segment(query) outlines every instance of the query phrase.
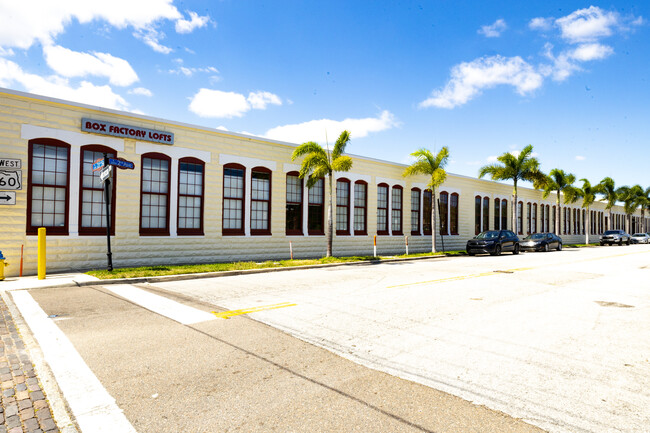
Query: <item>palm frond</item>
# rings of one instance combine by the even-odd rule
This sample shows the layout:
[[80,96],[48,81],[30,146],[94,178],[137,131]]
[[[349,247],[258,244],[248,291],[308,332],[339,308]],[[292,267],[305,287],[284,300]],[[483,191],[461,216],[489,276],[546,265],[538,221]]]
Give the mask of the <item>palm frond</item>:
[[351,157],[345,155],[341,155],[333,160],[332,165],[332,170],[340,172],[345,172],[349,171],[352,167],[353,162]]
[[334,148],[332,154],[332,159],[335,160],[345,152],[345,149],[350,140],[350,133],[348,130],[344,130],[340,135],[335,143]]
[[293,152],[291,158],[292,162],[293,161],[298,158],[308,154],[321,154],[326,157],[326,152],[318,143],[310,141],[302,144],[297,147]]

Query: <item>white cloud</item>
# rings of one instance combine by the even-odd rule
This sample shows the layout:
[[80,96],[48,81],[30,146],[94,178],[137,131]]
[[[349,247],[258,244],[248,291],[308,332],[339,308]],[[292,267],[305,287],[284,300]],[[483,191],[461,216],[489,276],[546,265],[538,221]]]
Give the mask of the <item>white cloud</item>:
[[487,158],[487,162],[490,163],[494,163],[498,162],[498,156],[490,156]]
[[253,92],[249,93],[247,100],[253,109],[258,109],[265,110],[268,104],[278,105],[282,105],[281,99],[276,95],[269,92],[260,91],[258,92]]
[[[200,68],[181,66],[175,69],[170,69],[168,72],[171,74],[182,74],[188,77],[192,76],[196,73],[209,73],[218,74],[219,70],[213,66]],[[180,62],[176,63],[182,63],[182,59]]]
[[499,37],[503,31],[507,30],[507,25],[504,19],[497,19],[493,24],[489,25],[485,25],[480,28],[477,32],[489,38]]
[[183,17],[173,4],[173,0],[142,0],[135,2],[131,0],[114,0],[110,2],[70,0],[44,1],[30,0],[0,2],[0,16],[3,20],[0,30],[0,46],[27,49],[37,40],[45,44],[51,43],[57,35],[63,32],[65,27],[75,19],[81,24],[85,24],[95,20],[102,20],[117,28],[123,28],[131,26],[137,29],[141,29],[152,24],[161,19],[177,20]]
[[22,86],[27,92],[104,107],[121,110],[129,110],[129,105],[124,98],[113,92],[109,85],[98,86],[86,81],[82,81],[78,88],[70,85],[67,79],[55,76],[45,78],[37,75],[28,73],[22,70],[20,66],[14,62],[0,58],[0,87],[11,87],[16,84]]
[[262,91],[258,92],[251,92],[248,97],[242,94],[202,88],[197,94],[193,96],[189,108],[189,110],[202,117],[223,118],[242,117],[244,114],[252,109],[265,110],[268,104],[282,105],[282,101],[278,96],[271,93]]
[[0,46],[0,56],[4,56],[8,57],[13,56],[15,55],[14,51],[11,48],[7,49],[6,49]]
[[587,159],[586,158],[585,156],[577,155],[575,156],[575,160],[579,161],[583,161]]
[[529,28],[532,30],[539,30],[546,31],[551,29],[552,27],[553,22],[553,18],[549,18],[537,17],[538,18],[533,18],[529,23]]
[[518,56],[508,58],[500,56],[478,58],[471,62],[465,62],[453,67],[451,73],[451,78],[442,90],[435,90],[429,98],[419,104],[421,108],[433,107],[446,108],[452,108],[466,103],[479,94],[483,89],[490,88],[500,85],[512,85],[520,95],[528,94],[541,86],[543,82],[543,76],[535,70],[535,68]]
[[128,91],[129,94],[151,97],[153,96],[153,93],[148,89],[142,87],[138,87]]
[[84,77],[88,75],[103,76],[108,78],[111,84],[119,86],[128,86],[138,81],[138,76],[127,61],[109,54],[96,52],[90,53],[77,52],[60,46],[48,45],[43,48],[46,61],[48,65],[58,74],[66,78],[77,77]]
[[175,25],[175,29],[177,33],[185,34],[190,33],[196,29],[204,27],[210,22],[209,16],[200,16],[196,13],[190,11],[189,13],[191,20],[181,19],[177,20]]
[[590,43],[588,44],[583,44],[579,46],[570,53],[570,57],[578,61],[587,61],[604,59],[610,55],[614,52],[612,48],[608,46],[597,43]]
[[331,144],[333,143],[341,132],[346,129],[350,131],[352,138],[360,138],[365,137],[371,133],[383,131],[399,126],[400,124],[395,118],[393,114],[386,110],[377,117],[364,118],[356,119],[350,118],[340,121],[328,119],[324,119],[314,120],[298,124],[293,124],[275,127],[267,131],[264,136],[268,138],[283,141],[294,143],[300,143],[308,141],[315,141],[325,144],[326,133]]
[[165,34],[152,26],[148,26],[146,27],[137,29],[133,34],[134,37],[141,40],[155,51],[164,54],[168,54],[174,50],[169,47],[162,45],[159,41],[165,37]]
[[618,13],[605,11],[595,6],[590,6],[589,8],[581,9],[575,11],[567,16],[560,18],[555,21],[556,25],[560,28],[562,37],[573,43],[587,42],[594,41],[600,38],[612,35],[612,28],[618,25]]

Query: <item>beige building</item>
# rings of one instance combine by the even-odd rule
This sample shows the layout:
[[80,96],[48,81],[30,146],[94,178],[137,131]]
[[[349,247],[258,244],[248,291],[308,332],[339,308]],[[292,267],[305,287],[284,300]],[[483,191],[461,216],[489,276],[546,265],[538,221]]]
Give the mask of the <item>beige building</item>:
[[[295,258],[320,257],[326,253],[325,227],[329,188],[322,181],[309,191],[297,174],[299,163],[290,161],[294,144],[74,103],[0,88],[0,249],[11,265],[6,271],[8,276],[17,275],[21,250],[24,246],[24,275],[36,274],[38,227],[47,227],[47,272],[106,267],[106,214],[103,185],[92,165],[106,154],[114,163],[111,180],[111,214],[113,263],[115,267],[143,265],[289,258],[291,247]],[[352,171],[336,174],[334,255],[373,255],[373,237],[377,235],[377,254],[404,254],[406,236],[410,252],[425,252],[431,248],[430,199],[425,177],[402,178],[404,165],[354,155]],[[463,250],[467,240],[484,229],[512,228],[512,186],[450,173],[440,191],[441,219],[437,247],[449,250]],[[518,234],[553,230],[555,196],[543,199],[540,191],[519,187]],[[561,208],[561,235],[566,243],[584,242],[585,212],[578,203]],[[590,239],[593,243],[609,223],[603,202],[592,205]],[[613,209],[614,228],[624,228],[624,211],[618,206]],[[639,228],[639,213],[632,221]]]

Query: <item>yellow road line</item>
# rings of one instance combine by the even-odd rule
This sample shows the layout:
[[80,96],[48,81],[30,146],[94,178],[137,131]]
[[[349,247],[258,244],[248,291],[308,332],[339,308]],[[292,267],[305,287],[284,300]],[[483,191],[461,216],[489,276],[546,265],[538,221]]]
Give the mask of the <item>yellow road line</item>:
[[234,310],[222,312],[217,312],[213,311],[212,314],[219,318],[228,319],[231,317],[262,311],[277,309],[287,307],[294,306],[298,305],[293,303],[285,302],[286,303],[273,304],[271,305],[254,307],[246,309]]
[[421,284],[432,284],[448,282],[461,280],[481,277],[497,275],[505,273],[512,273],[526,270],[535,269],[532,267],[524,267],[522,268],[517,268],[495,271],[485,272],[476,274],[464,275],[457,276],[419,282],[409,283],[397,285],[389,286],[386,288],[393,288],[402,287]]

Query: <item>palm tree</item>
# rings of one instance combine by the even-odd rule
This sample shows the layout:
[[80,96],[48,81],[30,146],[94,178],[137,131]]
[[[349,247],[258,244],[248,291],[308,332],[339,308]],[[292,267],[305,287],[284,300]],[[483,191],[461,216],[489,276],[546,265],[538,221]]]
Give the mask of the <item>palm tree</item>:
[[641,213],[643,228],[642,232],[648,232],[647,222],[645,218],[645,212],[646,210],[650,211],[650,186],[643,191],[643,194],[639,198],[639,203],[641,207]]
[[561,205],[560,196],[563,191],[570,189],[575,181],[575,177],[573,174],[567,173],[560,169],[552,169],[543,184],[543,198],[547,198],[552,192],[557,192],[557,198],[556,202],[557,204],[556,223],[554,228],[559,236],[561,232]]
[[642,197],[644,193],[643,188],[639,185],[635,185],[631,187],[624,186],[617,189],[617,194],[619,198],[624,204],[624,210],[626,214],[626,230],[629,234],[631,227],[631,216],[643,201]]
[[432,253],[436,252],[436,196],[436,189],[445,181],[447,174],[444,168],[448,162],[449,154],[449,149],[445,146],[434,156],[428,149],[422,148],[410,154],[417,159],[414,163],[405,169],[403,173],[403,177],[415,175],[427,175],[431,177],[427,187],[431,189],[432,195],[431,229],[432,231]]
[[512,180],[514,184],[513,192],[512,221],[513,232],[517,230],[517,185],[519,180],[532,181],[536,189],[544,178],[544,174],[539,169],[539,162],[536,158],[531,156],[533,148],[532,145],[528,145],[516,156],[509,152],[503,154],[496,159],[501,163],[488,165],[481,167],[479,171],[479,179],[489,174],[492,180],[500,181],[505,180]]
[[580,179],[583,183],[582,187],[572,187],[565,190],[566,203],[573,203],[579,199],[582,199],[582,206],[586,211],[586,221],[583,221],[585,229],[585,244],[589,245],[590,223],[590,207],[596,199],[597,187],[593,187],[586,178]]
[[607,203],[605,209],[609,211],[609,230],[612,230],[614,226],[612,215],[612,209],[618,200],[618,196],[614,180],[609,177],[605,177],[597,186],[597,192],[603,196],[603,198]]
[[333,226],[332,219],[332,196],[333,198],[332,174],[334,171],[343,172],[349,171],[352,166],[352,159],[348,156],[343,154],[347,145],[350,140],[350,131],[344,130],[337,140],[331,153],[328,146],[326,151],[322,146],[315,142],[306,142],[297,147],[292,154],[291,159],[293,161],[298,158],[306,155],[302,162],[299,174],[299,178],[303,179],[307,176],[307,187],[311,189],[318,181],[318,180],[327,176],[329,181],[329,196],[327,230],[327,257],[332,257]]

